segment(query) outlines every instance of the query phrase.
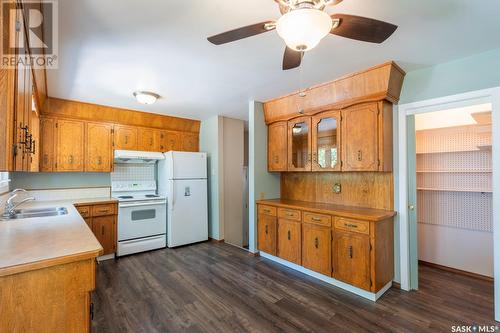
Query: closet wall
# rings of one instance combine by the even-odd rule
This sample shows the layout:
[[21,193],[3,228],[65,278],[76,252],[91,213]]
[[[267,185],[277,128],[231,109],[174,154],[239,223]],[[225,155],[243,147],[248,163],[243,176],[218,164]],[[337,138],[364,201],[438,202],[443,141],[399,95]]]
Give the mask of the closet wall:
[[417,130],[416,135],[417,167],[417,184],[419,260],[433,263],[491,277],[493,273],[492,192],[491,119],[482,113],[475,116],[477,124],[472,125],[422,130]]

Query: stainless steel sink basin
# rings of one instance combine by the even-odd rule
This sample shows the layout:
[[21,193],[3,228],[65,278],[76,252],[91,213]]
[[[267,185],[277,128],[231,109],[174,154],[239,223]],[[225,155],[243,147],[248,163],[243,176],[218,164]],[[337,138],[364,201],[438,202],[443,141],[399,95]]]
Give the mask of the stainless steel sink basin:
[[15,210],[11,216],[7,217],[2,217],[2,220],[12,220],[16,219],[35,218],[43,217],[60,216],[69,214],[65,207],[46,207],[48,208],[30,209],[23,209]]

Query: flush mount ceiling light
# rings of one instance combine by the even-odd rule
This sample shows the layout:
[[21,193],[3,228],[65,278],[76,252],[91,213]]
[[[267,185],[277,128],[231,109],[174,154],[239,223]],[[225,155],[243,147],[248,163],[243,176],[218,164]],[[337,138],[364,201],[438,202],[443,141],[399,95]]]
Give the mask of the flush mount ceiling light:
[[276,26],[277,33],[285,42],[290,49],[301,52],[310,50],[317,46],[323,38],[329,34],[333,26],[332,18],[325,12],[317,9],[304,8],[302,9],[296,9],[285,14],[277,21]]
[[283,60],[283,71],[299,67],[305,52],[310,50],[317,46],[324,37],[330,34],[361,41],[375,43],[382,43],[393,34],[398,26],[369,18],[345,14],[335,14],[329,15],[326,11],[327,7],[336,5],[343,0],[274,0],[278,5],[282,16],[277,20],[270,20],[236,29],[209,37],[208,41],[216,45],[221,45],[268,32],[276,29],[280,37],[285,41],[286,45]]
[[153,104],[154,104],[159,97],[160,97],[158,94],[150,92],[144,91],[138,91],[133,93],[134,97],[136,98],[139,103],[148,105]]

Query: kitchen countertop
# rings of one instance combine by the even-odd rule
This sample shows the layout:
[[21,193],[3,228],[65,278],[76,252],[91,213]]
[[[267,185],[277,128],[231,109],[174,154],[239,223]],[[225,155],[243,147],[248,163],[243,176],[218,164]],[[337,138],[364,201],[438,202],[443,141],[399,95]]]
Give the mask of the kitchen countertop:
[[270,199],[266,200],[257,200],[256,203],[261,204],[287,208],[291,208],[300,209],[313,212],[349,218],[358,219],[376,222],[388,219],[396,215],[395,211],[376,209],[359,207],[339,205],[323,203],[310,202],[282,199]]
[[96,198],[50,201],[34,201],[23,204],[18,208],[25,209],[52,207],[65,207],[68,211],[68,215],[23,219],[4,221],[0,221],[0,277],[48,267],[98,257],[104,250],[76,209],[74,205],[101,203],[117,203],[115,199],[108,197],[105,198]]

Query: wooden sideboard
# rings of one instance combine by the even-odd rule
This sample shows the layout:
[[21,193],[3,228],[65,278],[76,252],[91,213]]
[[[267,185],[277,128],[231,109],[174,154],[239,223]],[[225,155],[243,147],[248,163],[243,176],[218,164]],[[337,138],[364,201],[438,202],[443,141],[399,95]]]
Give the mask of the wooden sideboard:
[[257,200],[258,218],[257,236],[259,250],[321,274],[373,293],[377,292],[392,281],[394,272],[393,236],[393,211],[343,206],[287,200]]

